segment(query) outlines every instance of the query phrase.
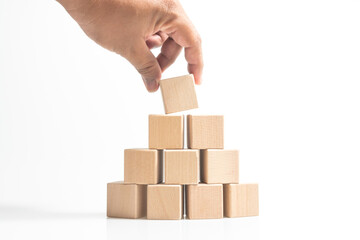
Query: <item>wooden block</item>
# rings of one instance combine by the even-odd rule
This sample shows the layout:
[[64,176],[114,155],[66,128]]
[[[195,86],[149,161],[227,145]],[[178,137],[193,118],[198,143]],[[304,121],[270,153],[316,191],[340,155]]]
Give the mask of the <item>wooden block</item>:
[[255,216],[259,216],[259,207],[258,188],[258,184],[225,184],[224,187],[224,215],[227,217],[238,217]]
[[156,185],[148,185],[147,200],[148,198],[147,205],[147,219],[155,219],[172,220],[181,219],[183,215],[183,189],[181,185],[169,185],[160,184]]
[[191,109],[198,108],[198,104],[196,96],[195,88],[194,83],[194,78],[192,74],[173,78],[165,79],[160,81],[160,87],[162,95],[165,110],[165,114],[178,112]]
[[187,118],[188,148],[193,149],[224,149],[224,117],[221,115],[208,115],[198,116],[188,115]]
[[156,149],[184,149],[184,121],[182,115],[178,116],[160,115],[149,115],[149,148]]
[[201,182],[208,183],[239,183],[239,150],[227,150],[209,149],[207,150],[201,150]]
[[164,150],[165,176],[165,184],[196,184],[199,182],[200,168],[199,150]]
[[186,214],[189,219],[214,219],[223,217],[223,185],[219,184],[200,184],[196,185],[186,185]]
[[122,182],[112,182],[107,184],[107,217],[126,218],[141,218],[146,216],[146,206],[147,190],[146,185],[127,184]]
[[151,149],[124,149],[124,183],[149,184],[154,184],[162,182],[162,152],[157,150]]

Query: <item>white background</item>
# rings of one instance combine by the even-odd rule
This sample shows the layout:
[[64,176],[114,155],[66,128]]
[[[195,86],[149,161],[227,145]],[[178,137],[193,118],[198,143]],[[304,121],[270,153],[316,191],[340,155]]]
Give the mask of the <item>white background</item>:
[[[147,147],[147,114],[163,114],[163,107],[160,93],[147,93],[137,72],[125,59],[103,49],[87,38],[77,25],[57,2],[40,0],[24,1],[0,0],[0,239],[121,239],[133,237],[144,239],[199,239],[203,237],[221,239],[295,239],[314,238],[360,239],[360,175],[360,1],[351,0],[251,1],[182,1],[184,8],[202,36],[205,61],[204,82],[197,90],[200,109],[190,112],[194,114],[225,114],[225,147],[240,149],[240,181],[260,183],[260,217],[251,218],[198,221],[159,221],[106,219],[106,182],[123,179],[123,148]],[[186,74],[186,63],[181,55],[179,59],[163,76],[170,77]]]

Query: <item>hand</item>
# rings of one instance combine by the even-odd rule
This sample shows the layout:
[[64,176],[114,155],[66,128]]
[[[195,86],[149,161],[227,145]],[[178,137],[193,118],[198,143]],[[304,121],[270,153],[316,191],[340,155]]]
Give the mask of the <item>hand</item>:
[[[174,62],[183,48],[185,48],[185,57],[188,63],[188,72],[194,74],[196,84],[200,84],[203,66],[203,62],[200,36],[187,16],[184,11],[178,0],[58,0],[68,12],[77,22],[86,34],[97,43],[107,49],[119,54],[127,59],[137,70],[141,75],[148,91],[157,91],[162,72]],[[161,46],[161,52],[156,58],[149,49]]]

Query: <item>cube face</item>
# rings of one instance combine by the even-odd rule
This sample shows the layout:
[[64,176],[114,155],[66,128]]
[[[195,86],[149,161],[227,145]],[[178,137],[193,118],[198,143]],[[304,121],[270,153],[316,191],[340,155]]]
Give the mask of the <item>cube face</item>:
[[120,182],[113,182],[107,184],[107,217],[126,218],[141,218],[146,216],[146,207],[147,189],[145,185],[127,184]]
[[198,104],[195,89],[194,82],[194,78],[192,74],[168,79],[160,80],[160,87],[162,95],[165,110],[165,114],[178,112],[191,109],[198,108]]
[[227,217],[238,217],[255,216],[259,216],[259,205],[258,188],[258,184],[225,184],[224,187],[224,215]]
[[207,150],[201,150],[201,182],[208,183],[239,183],[239,150],[219,150],[209,149]]
[[159,184],[157,185],[148,185],[147,198],[147,219],[153,219],[174,220],[181,219],[183,215],[183,191],[181,185],[169,185]]
[[196,185],[190,185],[186,186],[186,197],[187,201],[186,210],[186,214],[189,219],[214,219],[223,217],[223,185],[219,184],[200,184]]
[[161,151],[150,149],[124,149],[124,183],[149,184],[154,184],[162,182],[162,155]]
[[197,184],[199,181],[200,170],[199,169],[199,155],[200,155],[198,150],[164,150],[165,176],[165,184]]
[[154,149],[184,149],[184,121],[182,115],[178,116],[158,115],[149,115],[149,148]]
[[188,115],[187,118],[188,148],[193,149],[224,149],[224,117],[221,115],[208,115],[198,116]]

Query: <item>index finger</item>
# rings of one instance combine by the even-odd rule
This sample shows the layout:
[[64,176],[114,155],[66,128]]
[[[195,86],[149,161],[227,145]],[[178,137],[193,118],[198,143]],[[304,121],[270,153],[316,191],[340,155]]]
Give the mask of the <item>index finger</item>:
[[201,40],[200,36],[193,25],[189,22],[186,21],[185,23],[175,24],[171,30],[167,33],[173,40],[181,46],[185,48],[185,58],[188,63],[188,69],[189,73],[193,74],[195,79],[195,84],[200,84],[202,80],[203,62],[203,57],[202,53]]

